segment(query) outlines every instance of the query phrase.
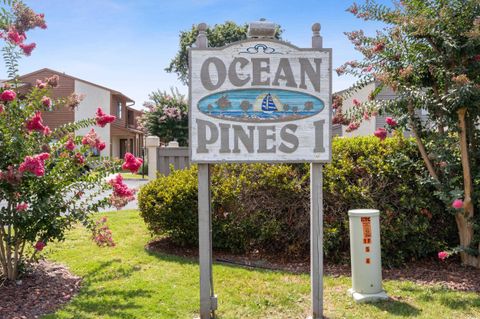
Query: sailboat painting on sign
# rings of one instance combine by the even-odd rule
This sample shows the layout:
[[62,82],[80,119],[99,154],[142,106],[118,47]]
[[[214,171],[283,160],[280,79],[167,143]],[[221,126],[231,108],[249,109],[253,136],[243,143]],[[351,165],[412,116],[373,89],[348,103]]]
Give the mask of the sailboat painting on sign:
[[198,102],[197,107],[202,113],[215,118],[244,122],[279,122],[296,120],[306,118],[322,112],[325,107],[324,102],[315,96],[306,93],[294,91],[275,89],[264,90],[260,89],[245,89],[241,90],[233,90],[220,92],[209,95],[203,98]]
[[277,111],[277,109],[270,93],[268,93],[262,100],[262,105],[261,107],[263,112],[268,113],[272,113],[275,111]]

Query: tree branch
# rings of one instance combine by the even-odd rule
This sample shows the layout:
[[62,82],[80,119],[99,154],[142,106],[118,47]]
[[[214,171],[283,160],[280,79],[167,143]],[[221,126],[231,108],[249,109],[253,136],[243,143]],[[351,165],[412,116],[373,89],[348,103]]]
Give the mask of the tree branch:
[[407,107],[410,118],[410,124],[414,137],[422,158],[428,170],[430,175],[434,180],[439,181],[438,175],[437,174],[430,159],[423,143],[414,122],[414,110],[413,106],[411,102],[410,101]]

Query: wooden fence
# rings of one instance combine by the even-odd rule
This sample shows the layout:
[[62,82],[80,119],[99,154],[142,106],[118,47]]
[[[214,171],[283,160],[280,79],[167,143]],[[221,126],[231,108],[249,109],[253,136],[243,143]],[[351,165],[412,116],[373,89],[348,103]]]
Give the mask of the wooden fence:
[[157,171],[161,174],[166,176],[170,174],[170,167],[172,164],[175,170],[188,168],[190,166],[189,149],[188,147],[158,147],[157,150]]

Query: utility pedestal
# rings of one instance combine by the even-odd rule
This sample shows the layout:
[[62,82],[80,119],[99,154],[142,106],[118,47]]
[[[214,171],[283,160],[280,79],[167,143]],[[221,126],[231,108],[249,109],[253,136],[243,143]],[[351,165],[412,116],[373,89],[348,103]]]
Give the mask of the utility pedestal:
[[348,211],[349,216],[350,234],[351,261],[352,279],[352,288],[348,291],[356,302],[372,302],[384,300],[388,300],[388,297],[382,287],[381,247],[380,238],[380,234],[379,211],[371,209],[357,209]]

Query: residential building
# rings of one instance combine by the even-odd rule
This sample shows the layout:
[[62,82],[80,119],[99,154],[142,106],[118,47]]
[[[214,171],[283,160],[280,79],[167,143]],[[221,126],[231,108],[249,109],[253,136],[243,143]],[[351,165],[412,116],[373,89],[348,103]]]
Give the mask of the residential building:
[[[59,75],[59,83],[58,87],[52,89],[52,98],[65,98],[74,93],[84,96],[84,98],[76,109],[72,110],[64,107],[50,112],[44,112],[42,115],[44,123],[49,126],[52,130],[70,122],[77,121],[88,118],[93,118],[98,107],[102,107],[105,113],[113,114],[118,118],[112,123],[103,128],[96,126],[95,130],[107,146],[99,155],[122,158],[126,152],[130,152],[137,156],[141,155],[144,139],[143,132],[138,129],[137,118],[143,113],[131,107],[136,103],[121,92],[60,72],[46,68],[40,70],[21,76],[22,88],[26,90],[36,85],[36,79],[43,80],[54,75]],[[90,128],[85,128],[77,131],[76,133],[82,135],[87,134]]]
[[[363,120],[359,128],[351,132],[346,131],[347,127],[339,124],[334,124],[332,127],[333,136],[343,136],[347,137],[364,136],[371,136],[379,128],[385,127],[386,123],[386,118],[390,116],[387,114],[381,115],[373,116],[368,120]],[[354,107],[353,99],[357,99],[361,103],[368,101],[368,97],[372,91],[379,87],[379,83],[373,81],[347,98],[344,98],[342,110],[345,111]],[[375,98],[377,100],[386,100],[393,99],[396,94],[390,87],[384,87]],[[428,120],[428,113],[425,109],[415,111],[416,116],[424,123]],[[407,137],[412,136],[411,131],[406,130],[403,135]],[[334,93],[342,96],[348,90],[344,90]]]
[[[339,124],[334,124],[332,128],[334,136],[343,136],[347,137],[364,136],[372,136],[376,129],[385,126],[387,115],[378,115],[370,118],[370,120],[363,120],[359,128],[351,132],[346,131],[347,127]],[[357,99],[361,103],[368,101],[368,95],[378,87],[378,83],[372,82],[347,98],[344,98],[343,105],[343,112],[354,107],[353,99]],[[377,100],[386,100],[394,98],[395,94],[391,88],[383,88],[376,97]],[[334,93],[342,96],[348,90],[344,90]]]

